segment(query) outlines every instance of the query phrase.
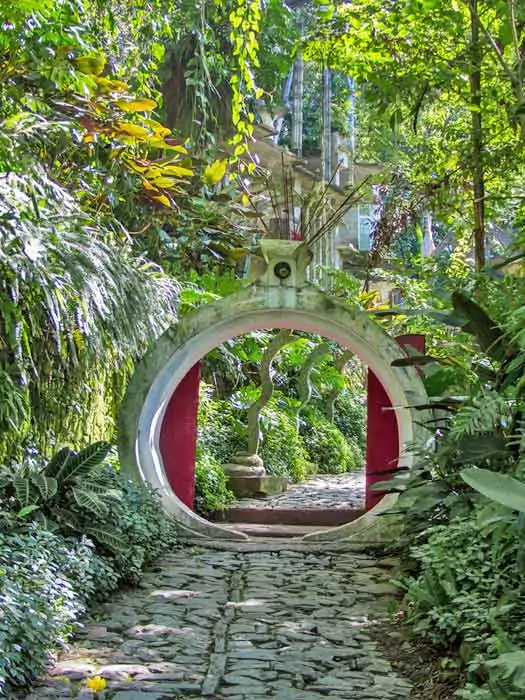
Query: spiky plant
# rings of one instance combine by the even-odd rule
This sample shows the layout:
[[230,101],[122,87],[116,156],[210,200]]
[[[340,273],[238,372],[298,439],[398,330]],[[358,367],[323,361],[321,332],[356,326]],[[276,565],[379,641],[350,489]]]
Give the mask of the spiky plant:
[[176,286],[132,254],[129,244],[123,236],[100,225],[97,220],[81,211],[76,200],[62,187],[52,180],[40,166],[33,166],[22,174],[6,173],[0,178],[0,371],[3,400],[0,409],[0,458],[9,456],[13,441],[32,435],[42,448],[50,447],[53,434],[58,441],[75,441],[82,418],[91,415],[94,408],[110,417],[111,408],[103,405],[115,387],[115,380],[133,357],[140,353],[151,338],[160,333],[173,318],[177,291]]

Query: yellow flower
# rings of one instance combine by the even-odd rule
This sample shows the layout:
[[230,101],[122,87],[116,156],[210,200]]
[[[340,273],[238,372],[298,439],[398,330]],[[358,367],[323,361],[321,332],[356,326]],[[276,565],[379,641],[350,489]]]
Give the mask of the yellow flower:
[[95,693],[101,691],[105,689],[107,684],[106,680],[99,676],[95,676],[86,681],[86,687],[92,689]]

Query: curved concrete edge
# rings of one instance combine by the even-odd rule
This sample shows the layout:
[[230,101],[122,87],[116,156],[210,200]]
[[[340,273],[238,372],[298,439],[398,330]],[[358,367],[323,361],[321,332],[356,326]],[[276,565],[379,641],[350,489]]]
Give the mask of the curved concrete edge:
[[[398,344],[370,319],[366,313],[324,293],[310,285],[301,288],[269,287],[255,283],[235,294],[202,307],[165,332],[136,368],[119,414],[119,450],[123,471],[150,483],[160,494],[164,507],[186,529],[207,538],[242,540],[249,539],[247,535],[208,521],[195,514],[175,496],[165,473],[159,447],[160,430],[167,403],[180,382],[195,363],[224,341],[248,332],[264,328],[293,328],[322,335],[351,350],[363,360],[377,376],[397,411],[400,452],[403,466],[411,467],[412,457],[405,447],[415,441],[420,430],[410,406],[428,401],[422,382],[415,369],[408,367],[392,368],[391,361],[406,356]],[[313,533],[307,537],[311,540],[340,540],[361,536],[379,520],[385,520],[383,513],[391,507],[391,499],[387,496],[362,518],[325,533]]]
[[399,528],[394,527],[399,521],[399,516],[389,515],[388,511],[394,506],[398,498],[398,493],[385,495],[378,504],[354,521],[326,531],[313,532],[302,537],[301,541],[316,542],[322,542],[358,539],[362,542],[379,543],[390,541],[397,537]]

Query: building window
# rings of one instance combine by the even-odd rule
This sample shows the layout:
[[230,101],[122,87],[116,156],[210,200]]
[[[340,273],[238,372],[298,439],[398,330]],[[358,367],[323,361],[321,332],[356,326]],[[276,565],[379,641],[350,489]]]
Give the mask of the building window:
[[403,302],[403,298],[402,295],[401,290],[397,289],[394,289],[390,291],[390,304],[392,307],[397,306],[401,306]]
[[358,247],[360,251],[368,252],[372,249],[373,232],[373,228],[375,221],[375,207],[372,205],[360,205],[358,208]]

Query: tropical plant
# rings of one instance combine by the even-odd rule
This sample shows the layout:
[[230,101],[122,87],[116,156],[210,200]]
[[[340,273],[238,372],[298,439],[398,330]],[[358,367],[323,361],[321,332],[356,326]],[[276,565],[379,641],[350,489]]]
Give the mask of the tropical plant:
[[355,443],[348,441],[336,425],[330,421],[319,411],[309,407],[301,418],[301,426],[300,430],[310,461],[316,464],[319,473],[328,474],[340,474],[359,469],[363,466],[363,459],[361,451]]
[[285,396],[275,391],[274,396],[263,410],[261,416],[262,440],[260,451],[260,455],[263,460],[265,468],[269,474],[286,477],[292,482],[303,481],[310,470],[309,459],[305,444],[298,432],[295,411]]
[[204,517],[211,517],[214,513],[226,509],[235,497],[228,487],[228,480],[222,466],[219,461],[208,452],[199,450],[196,463],[195,478],[195,509],[197,513]]
[[[176,542],[174,524],[166,514],[158,497],[150,489],[124,478],[112,467],[96,466],[107,447],[98,444],[76,454],[65,450],[47,465],[54,476],[44,474],[44,469],[26,468],[22,473],[11,475],[11,486],[2,488],[0,517],[0,603],[3,611],[0,620],[0,693],[10,697],[14,686],[26,686],[43,673],[57,647],[64,645],[77,627],[76,623],[91,602],[105,597],[121,584],[136,584],[143,568]],[[20,503],[28,497],[28,491],[40,505],[19,509]],[[50,533],[51,518],[35,517],[50,510],[52,504],[55,527]],[[54,506],[55,497],[48,497],[55,487],[65,500]],[[104,469],[103,488],[95,475]],[[5,499],[6,492],[14,495]]]
[[51,531],[61,532],[67,536],[72,534],[87,535],[111,552],[117,552],[124,546],[124,542],[113,530],[104,528],[103,523],[110,511],[122,497],[122,492],[114,486],[111,476],[111,468],[105,467],[104,460],[111,448],[111,444],[100,442],[88,446],[77,453],[66,447],[61,449],[44,467],[33,463],[23,463],[12,469],[3,468],[0,483],[3,503],[13,507],[19,519],[31,518]]
[[0,692],[8,697],[15,686],[26,686],[46,669],[51,651],[58,645],[64,644],[74,629],[76,620],[85,612],[88,601],[98,594],[107,594],[117,586],[117,576],[108,564],[95,553],[89,541],[84,538],[77,540],[64,538],[34,524],[20,531],[9,533],[0,532],[0,600],[2,607],[2,616],[0,620],[0,644],[2,651],[0,662]]

